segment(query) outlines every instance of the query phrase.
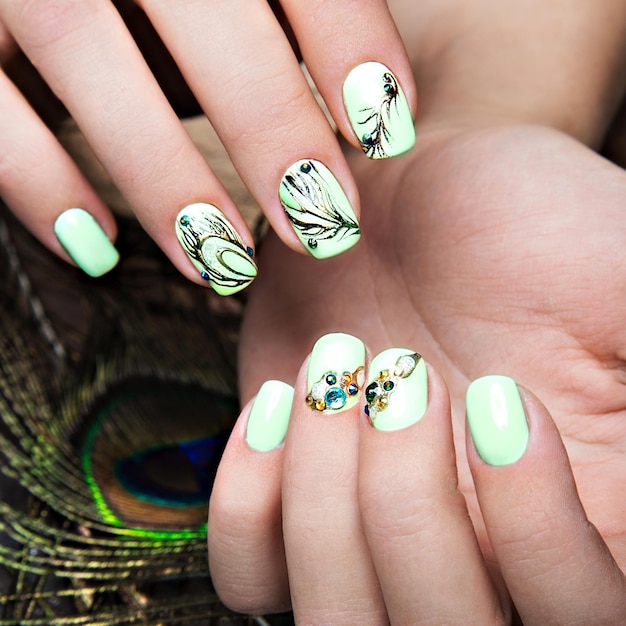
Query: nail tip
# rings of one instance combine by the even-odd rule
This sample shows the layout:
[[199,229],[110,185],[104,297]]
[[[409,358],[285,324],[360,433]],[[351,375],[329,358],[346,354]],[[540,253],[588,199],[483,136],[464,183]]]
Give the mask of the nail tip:
[[53,227],[54,232],[57,239],[77,266],[87,275],[93,278],[97,278],[109,272],[118,264],[120,257],[119,253],[98,222],[88,211],[78,207],[72,207],[62,212],[55,220]]
[[318,259],[331,258],[342,253],[356,245],[360,237],[360,227],[355,212],[338,180],[324,164],[314,159],[300,159],[293,164],[284,172],[279,188],[279,200],[297,236],[311,256]]
[[411,111],[405,95],[394,73],[384,64],[374,61],[368,61],[353,68],[344,81],[343,90],[344,105],[352,128],[366,156],[374,160],[396,157],[409,151],[415,143],[415,128]]
[[258,268],[254,259],[249,252],[250,248],[245,243],[226,216],[213,204],[198,202],[189,205],[180,210],[175,219],[175,233],[180,244],[191,262],[204,280],[208,282],[217,294],[224,296],[231,295],[245,289],[257,276]]

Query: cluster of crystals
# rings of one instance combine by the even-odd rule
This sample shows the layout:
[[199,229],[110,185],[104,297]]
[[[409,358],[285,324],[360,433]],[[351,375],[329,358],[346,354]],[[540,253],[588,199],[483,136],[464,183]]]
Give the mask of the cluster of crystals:
[[397,360],[393,370],[386,369],[379,372],[375,380],[368,385],[365,390],[365,396],[366,402],[364,410],[370,421],[374,419],[378,413],[386,408],[389,402],[389,396],[394,390],[401,379],[406,378],[413,372],[421,356],[415,353],[402,356]]
[[363,367],[360,367],[354,372],[345,371],[340,374],[334,371],[330,371],[324,374],[312,387],[310,392],[306,397],[305,401],[308,406],[317,411],[334,410],[338,410],[344,407],[349,397],[357,395],[362,386],[362,382]]

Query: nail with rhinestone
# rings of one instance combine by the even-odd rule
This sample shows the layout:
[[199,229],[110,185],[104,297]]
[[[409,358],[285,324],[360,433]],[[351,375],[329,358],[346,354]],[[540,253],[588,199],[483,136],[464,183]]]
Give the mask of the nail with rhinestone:
[[309,392],[304,401],[313,411],[327,413],[336,413],[347,409],[355,405],[364,382],[365,347],[359,339],[347,334],[336,333],[322,336],[316,343],[312,352],[308,370],[308,386]]
[[202,278],[208,282],[219,295],[230,295],[243,289],[253,281],[257,274],[257,268],[252,255],[254,250],[245,244],[237,232],[221,211],[214,206],[206,203],[199,202],[188,206],[181,210],[176,219],[175,230],[180,243]]
[[395,76],[387,66],[377,62],[366,62],[357,66],[348,74],[343,87],[344,104],[351,124],[365,154],[372,159],[382,159],[400,155],[410,150],[415,144],[415,130],[411,112],[406,98]]
[[391,348],[375,356],[370,365],[369,371],[370,379],[365,388],[365,401],[364,410],[371,424],[377,429],[386,431],[397,430],[410,426],[420,420],[426,411],[428,400],[428,387],[427,368],[421,356],[415,352],[402,348]]
[[353,209],[345,193],[337,180],[327,167],[319,161],[309,159],[296,162],[284,173],[279,190],[280,202],[298,237],[311,255],[321,259],[335,256],[354,246],[360,240],[360,227]]

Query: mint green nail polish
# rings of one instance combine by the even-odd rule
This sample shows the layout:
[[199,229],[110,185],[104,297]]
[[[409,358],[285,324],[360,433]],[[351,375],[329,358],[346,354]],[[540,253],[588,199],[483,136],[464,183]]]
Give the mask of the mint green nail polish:
[[88,212],[80,208],[70,208],[59,215],[54,224],[54,231],[61,244],[80,269],[92,277],[98,277],[110,271],[119,262],[119,254],[98,223]]
[[175,231],[180,244],[203,279],[207,281],[218,294],[224,296],[233,294],[247,287],[257,275],[257,266],[250,254],[250,250],[225,215],[216,207],[207,203],[200,202],[189,205],[180,211],[175,220]]
[[316,258],[323,259],[338,255],[354,246],[360,240],[360,227],[353,209],[348,199],[339,183],[327,167],[318,161],[308,159],[295,162],[283,175],[279,190],[280,201],[297,235],[309,253]]
[[365,154],[372,159],[381,159],[397,156],[410,150],[415,144],[415,129],[408,101],[396,78],[389,68],[379,62],[365,62],[355,67],[348,75],[344,83],[343,92],[344,103],[349,120]]
[[282,444],[287,431],[294,394],[294,388],[287,384],[276,380],[270,380],[263,384],[253,402],[247,422],[246,441],[251,448],[262,452],[271,450]]
[[331,413],[343,411],[355,405],[358,400],[364,381],[365,348],[363,343],[357,338],[347,334],[339,333],[324,335],[316,343],[313,349],[309,363],[308,372],[308,386],[309,392],[305,399],[307,405],[313,410],[318,412]]
[[376,429],[384,431],[395,431],[412,425],[423,417],[428,403],[428,378],[426,365],[421,356],[413,351],[402,348],[391,348],[376,355],[370,364],[368,382],[365,388],[365,411],[371,423]]
[[490,465],[500,466],[514,463],[525,453],[529,438],[529,430],[523,405],[516,382],[507,376],[488,376],[475,380],[468,388],[466,399],[467,416],[471,434],[476,449],[483,460]]

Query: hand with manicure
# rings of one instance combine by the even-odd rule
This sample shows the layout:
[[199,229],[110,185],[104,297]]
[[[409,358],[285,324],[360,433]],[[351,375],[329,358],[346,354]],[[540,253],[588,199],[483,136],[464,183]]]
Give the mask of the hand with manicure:
[[[225,600],[240,610],[277,611],[292,605],[298,624],[400,624],[427,623],[622,624],[626,619],[626,517],[623,505],[626,481],[626,394],[624,380],[625,219],[626,173],[597,154],[623,93],[621,33],[626,20],[624,3],[607,1],[579,13],[533,2],[473,4],[449,13],[450,44],[428,37],[428,6],[398,2],[393,6],[415,65],[421,99],[420,140],[410,156],[378,165],[350,159],[363,200],[362,241],[357,248],[320,266],[288,252],[271,237],[264,243],[261,260],[266,270],[251,292],[240,348],[241,391],[247,404],[226,451],[210,505],[209,554],[215,582]],[[571,73],[562,63],[574,44],[581,45],[581,27],[592,58],[582,50]],[[364,375],[355,399],[339,381],[362,368]],[[410,375],[399,359],[415,354],[423,356]],[[559,14],[559,38],[546,37],[545,21],[551,22]],[[258,446],[258,423],[275,438]],[[512,32],[524,46],[501,47]],[[540,55],[532,48],[544,37]],[[429,8],[440,16],[441,4]]]
[[[185,131],[139,47],[120,13],[129,14],[128,3],[93,0],[50,2],[46,0],[0,0],[0,62],[18,45],[77,123],[96,154],[134,210],[140,222],[184,275],[201,285],[206,281],[220,294],[227,295],[245,288],[257,275],[252,236],[234,204]],[[358,192],[334,131],[315,98],[284,30],[267,2],[243,0],[221,3],[144,1],[138,2],[154,29],[223,142],[238,173],[281,240],[292,249],[321,259],[336,255],[355,245],[360,237]],[[341,134],[373,160],[406,153],[414,144],[415,89],[406,53],[384,0],[360,2],[356,21],[352,2],[316,3],[286,0],[280,2],[303,58]],[[7,74],[0,72],[0,194],[8,206],[47,247],[94,277],[110,271],[119,259],[113,244],[117,232],[113,216]],[[364,38],[363,24],[376,25],[375,33]]]

